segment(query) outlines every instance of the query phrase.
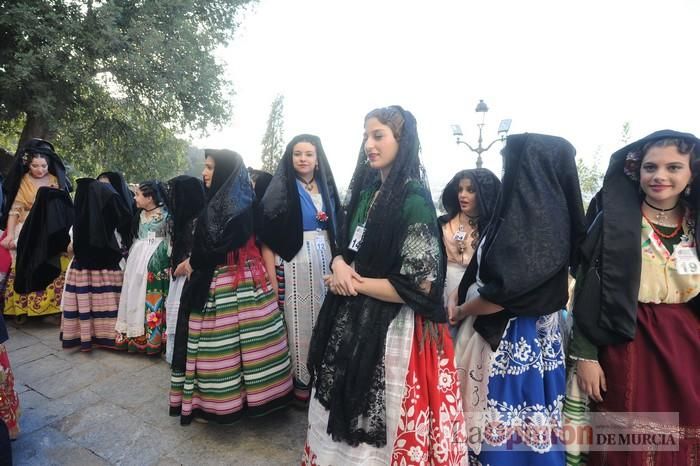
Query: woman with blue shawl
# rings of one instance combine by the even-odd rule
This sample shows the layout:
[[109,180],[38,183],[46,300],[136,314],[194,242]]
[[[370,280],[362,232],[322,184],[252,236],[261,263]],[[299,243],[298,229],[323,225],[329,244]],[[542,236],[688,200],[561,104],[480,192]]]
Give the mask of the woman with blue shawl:
[[304,404],[308,401],[310,393],[310,374],[306,366],[312,330],[326,294],[323,276],[329,274],[338,223],[337,216],[340,212],[339,198],[333,176],[320,140],[316,135],[302,134],[293,138],[288,145],[278,167],[263,198],[259,209],[260,227],[258,232],[263,244],[263,255],[270,280],[278,295],[280,306],[283,310],[289,333],[289,341],[292,358],[296,399]]

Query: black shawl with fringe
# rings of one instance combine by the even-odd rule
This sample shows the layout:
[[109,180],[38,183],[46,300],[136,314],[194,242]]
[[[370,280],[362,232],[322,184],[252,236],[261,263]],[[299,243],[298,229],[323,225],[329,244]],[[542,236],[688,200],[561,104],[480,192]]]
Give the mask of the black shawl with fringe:
[[562,309],[567,302],[569,266],[585,233],[585,221],[573,146],[563,138],[532,133],[509,136],[503,150],[505,169],[501,192],[491,221],[483,233],[477,260],[472,261],[459,286],[459,302],[463,302],[469,287],[478,277],[483,285],[478,290],[482,298],[505,308],[495,314],[478,316],[473,327],[490,345],[493,350],[497,349],[509,319],[521,315],[547,315]]
[[295,136],[288,144],[276,171],[263,197],[257,214],[259,227],[257,232],[262,242],[286,261],[291,261],[302,246],[303,233],[301,205],[297,188],[296,173],[293,166],[293,147],[300,142],[310,142],[316,149],[318,168],[315,177],[318,188],[322,196],[328,218],[328,232],[332,253],[336,252],[337,227],[340,223],[338,217],[341,213],[340,201],[333,176],[320,140],[317,136],[306,134]]

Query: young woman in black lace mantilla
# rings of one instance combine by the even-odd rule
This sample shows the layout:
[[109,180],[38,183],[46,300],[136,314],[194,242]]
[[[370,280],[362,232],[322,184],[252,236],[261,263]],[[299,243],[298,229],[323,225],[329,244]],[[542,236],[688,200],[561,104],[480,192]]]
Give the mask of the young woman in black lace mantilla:
[[[442,305],[443,265],[437,219],[420,161],[416,122],[411,113],[397,106],[373,110],[365,117],[365,135],[350,189],[346,220],[340,234],[341,255],[334,257],[331,274],[326,281],[330,290],[324,302],[313,334],[308,366],[314,375],[312,397],[309,409],[309,427],[302,464],[387,464],[419,457],[431,464],[461,464],[465,459],[461,405],[445,313]],[[440,412],[454,415],[440,416]]]

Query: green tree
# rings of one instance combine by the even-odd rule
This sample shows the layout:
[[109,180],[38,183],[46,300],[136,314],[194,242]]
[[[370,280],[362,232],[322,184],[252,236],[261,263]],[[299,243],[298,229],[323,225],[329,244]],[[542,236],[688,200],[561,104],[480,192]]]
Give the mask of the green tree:
[[4,121],[0,119],[0,172],[5,173],[7,172],[12,163],[14,154],[14,148],[17,146],[23,125],[23,121],[20,117],[16,119]]
[[[582,194],[585,206],[587,206],[592,198],[602,187],[604,176],[605,175],[604,168],[601,168],[601,146],[598,146],[594,152],[591,162],[587,163],[581,158],[577,158],[577,167]],[[630,140],[631,125],[630,121],[625,121],[622,126],[620,141],[623,145],[627,145]]]
[[187,148],[187,159],[189,163],[189,167],[186,172],[186,174],[194,177],[201,178],[204,167],[205,160],[204,155],[204,150],[195,146],[191,146]]
[[623,145],[627,145],[629,143],[630,137],[631,124],[629,121],[625,121],[623,124],[621,136],[621,141]]
[[[175,128],[202,130],[209,125],[220,125],[228,119],[231,85],[224,77],[224,70],[214,57],[215,49],[230,40],[236,25],[236,12],[251,0],[27,0],[16,1],[0,0],[0,105],[0,121],[24,120],[19,144],[33,137],[56,139],[77,139],[76,135],[63,134],[75,123],[65,124],[65,120],[87,112],[96,119],[76,123],[88,126],[96,121],[103,125],[117,110],[133,114],[131,118],[122,118],[115,126],[146,123],[144,127],[124,131],[146,136],[146,131],[152,130],[151,139],[156,140]],[[109,154],[125,139],[103,142]],[[92,101],[95,97],[101,103],[112,98],[110,105],[98,106]],[[171,149],[172,137],[163,149]]]
[[273,174],[282,156],[285,147],[284,142],[284,95],[277,95],[273,101],[271,106],[271,110],[268,118],[266,131],[262,141],[262,170],[266,171]]
[[54,140],[56,150],[70,166],[73,177],[94,176],[103,171],[114,170],[122,172],[129,182],[137,182],[149,179],[166,179],[185,171],[188,166],[186,156],[187,142],[174,136],[174,132],[148,114],[140,112],[132,107],[125,101],[114,99],[103,93],[103,95],[94,95],[92,101],[93,105],[76,108],[67,113]]
[[584,206],[587,207],[593,197],[601,188],[604,174],[599,167],[600,167],[600,154],[601,148],[599,145],[594,152],[592,161],[590,163],[586,163],[581,157],[577,158],[576,162],[577,168]]

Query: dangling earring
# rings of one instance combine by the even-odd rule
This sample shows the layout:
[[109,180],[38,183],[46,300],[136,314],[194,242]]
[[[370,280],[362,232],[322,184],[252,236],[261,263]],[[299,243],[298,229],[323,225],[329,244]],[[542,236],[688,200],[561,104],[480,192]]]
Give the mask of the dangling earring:
[[688,184],[684,191],[685,196],[690,196],[691,192],[691,188],[690,184]]
[[319,169],[319,165],[317,163],[315,166],[315,170],[317,173]]

